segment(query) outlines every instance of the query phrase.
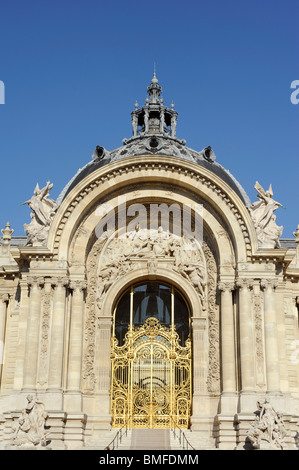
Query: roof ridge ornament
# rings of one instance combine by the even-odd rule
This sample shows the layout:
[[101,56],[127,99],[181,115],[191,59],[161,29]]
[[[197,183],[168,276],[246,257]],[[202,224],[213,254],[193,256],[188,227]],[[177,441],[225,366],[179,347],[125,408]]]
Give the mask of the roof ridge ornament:
[[125,145],[136,139],[147,138],[154,136],[157,140],[161,137],[177,141],[184,146],[186,142],[185,140],[180,140],[176,137],[177,119],[178,114],[174,107],[173,100],[171,104],[171,108],[166,107],[162,95],[162,86],[160,86],[156,73],[156,65],[154,62],[154,73],[150,84],[147,88],[148,95],[143,106],[139,108],[137,100],[135,104],[135,110],[131,112],[132,126],[132,130],[133,136],[129,139],[124,139],[123,142]]

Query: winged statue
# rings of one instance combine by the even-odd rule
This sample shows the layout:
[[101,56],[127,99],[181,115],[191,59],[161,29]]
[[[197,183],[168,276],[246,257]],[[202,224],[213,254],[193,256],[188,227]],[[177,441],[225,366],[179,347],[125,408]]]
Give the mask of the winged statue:
[[56,202],[49,198],[49,193],[53,186],[49,181],[44,188],[40,189],[38,184],[36,185],[33,196],[22,204],[28,204],[32,212],[30,215],[32,223],[23,225],[27,236],[27,245],[44,245],[48,236],[48,232],[56,210],[58,206]]
[[283,207],[281,204],[273,199],[273,191],[271,183],[269,189],[265,191],[258,181],[254,187],[257,191],[257,197],[259,200],[252,204],[249,210],[257,232],[258,241],[261,248],[275,248],[280,246],[279,239],[282,234],[283,227],[279,227],[276,223],[276,217],[274,213],[279,207]]

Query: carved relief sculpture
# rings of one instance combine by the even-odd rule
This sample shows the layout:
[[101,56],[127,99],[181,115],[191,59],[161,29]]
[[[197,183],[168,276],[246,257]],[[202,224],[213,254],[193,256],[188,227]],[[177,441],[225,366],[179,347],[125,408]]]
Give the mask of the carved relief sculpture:
[[108,291],[113,282],[131,269],[132,269],[132,263],[140,260],[144,260],[150,268],[157,267],[157,260],[169,259],[173,261],[173,269],[189,281],[197,291],[202,301],[203,311],[206,307],[206,291],[207,275],[200,249],[194,240],[187,240],[164,231],[160,226],[157,231],[144,229],[140,230],[138,225],[134,231],[127,233],[126,237],[113,239],[109,242],[101,260],[101,268],[99,272],[100,281],[98,291],[98,296],[97,300],[99,308],[101,307],[103,295]]
[[41,446],[45,447],[47,443],[47,436],[45,432],[45,423],[47,418],[47,414],[44,409],[44,404],[36,399],[31,395],[27,395],[27,406],[23,410],[21,415],[18,421],[18,425],[12,441],[12,446],[33,448]]
[[167,262],[167,267],[179,273],[193,285],[201,300],[203,311],[207,309],[208,298],[207,279],[207,270],[205,266],[205,255],[203,251],[204,247],[197,246],[195,240],[189,240],[176,236],[160,227],[156,230],[141,229],[137,223],[135,230],[127,232],[125,236],[110,239],[101,238],[96,241],[89,257],[87,269],[88,283],[86,308],[87,306],[87,314],[85,328],[85,354],[83,370],[84,388],[89,391],[93,390],[96,382],[94,370],[94,359],[95,337],[97,318],[99,318],[105,296],[113,284],[124,275],[138,266],[142,266],[150,273],[156,272],[159,263]]
[[286,444],[284,440],[286,436],[286,431],[281,413],[275,411],[270,402],[269,397],[266,397],[264,403],[257,402],[258,411],[256,413],[256,420],[247,433],[247,435],[254,449],[267,449],[271,450],[278,449],[282,450],[287,448]]

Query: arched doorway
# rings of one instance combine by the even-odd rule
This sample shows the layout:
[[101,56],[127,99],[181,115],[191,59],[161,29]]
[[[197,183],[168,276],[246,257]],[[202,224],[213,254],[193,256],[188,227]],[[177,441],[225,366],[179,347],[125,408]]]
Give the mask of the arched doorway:
[[184,428],[188,428],[190,419],[192,395],[191,389],[192,383],[191,361],[192,357],[189,308],[183,297],[174,287],[156,282],[150,282],[134,285],[121,296],[114,310],[113,335],[112,345],[111,402],[112,423],[113,427],[120,427],[126,424],[132,428],[169,428],[174,424]]

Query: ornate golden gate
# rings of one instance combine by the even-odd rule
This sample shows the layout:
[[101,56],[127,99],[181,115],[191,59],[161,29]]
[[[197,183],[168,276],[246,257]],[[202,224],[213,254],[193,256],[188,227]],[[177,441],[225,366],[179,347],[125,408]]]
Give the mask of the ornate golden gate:
[[191,339],[186,340],[184,347],[179,345],[179,336],[173,323],[169,328],[161,325],[157,318],[148,318],[142,326],[136,327],[130,325],[123,345],[119,347],[116,337],[112,341],[112,381],[111,398],[113,427],[121,427],[126,424],[132,428],[168,428],[175,424],[182,428],[188,428],[191,408]]

